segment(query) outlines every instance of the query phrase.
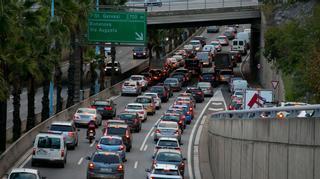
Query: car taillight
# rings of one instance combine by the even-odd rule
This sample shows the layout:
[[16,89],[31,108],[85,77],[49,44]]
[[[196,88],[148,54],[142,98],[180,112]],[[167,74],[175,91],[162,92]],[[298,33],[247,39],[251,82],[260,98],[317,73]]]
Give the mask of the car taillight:
[[182,122],[181,120],[177,123],[182,124],[183,120]]
[[32,155],[35,155],[36,151],[35,147],[34,149],[33,147]]
[[156,133],[160,133],[160,130],[158,129],[154,132]]
[[180,152],[181,148],[180,147],[176,147],[175,150],[179,150]]
[[103,109],[107,110],[111,110],[114,109],[110,106],[108,106]]
[[179,134],[179,131],[177,130],[176,129],[175,134]]
[[191,114],[190,111],[187,111],[187,114],[190,115]]
[[124,169],[124,168],[122,164],[120,164],[117,168],[118,171],[123,171]]
[[64,150],[61,150],[61,157],[64,157],[64,152],[65,154]]
[[91,161],[88,165],[88,168],[91,170],[93,170],[95,166],[94,165]]
[[121,150],[124,150],[125,147],[122,145],[121,144],[119,149]]
[[191,107],[188,109],[191,111],[194,109]]
[[196,93],[201,95],[202,93],[203,92],[198,92]]
[[126,134],[126,138],[130,138],[129,134]]
[[96,109],[96,106],[91,106],[91,108]]
[[100,144],[96,145],[96,149],[101,150],[103,148],[99,145]]
[[75,136],[74,135],[74,133],[72,132],[68,132],[68,136],[71,137]]
[[137,112],[140,114],[144,114],[144,112],[142,111]]

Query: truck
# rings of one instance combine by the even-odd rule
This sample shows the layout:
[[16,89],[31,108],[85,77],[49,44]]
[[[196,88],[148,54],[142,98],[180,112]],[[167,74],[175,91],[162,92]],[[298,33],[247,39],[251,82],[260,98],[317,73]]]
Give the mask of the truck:
[[260,108],[264,107],[264,104],[267,103],[272,103],[273,101],[273,92],[272,90],[264,89],[246,89],[244,95],[243,101],[244,109],[248,110],[249,109],[253,109]]
[[228,53],[220,52],[222,53],[217,53],[214,60],[214,67],[215,71],[218,71],[224,69],[229,69],[233,71],[233,67],[232,58],[230,54]]
[[195,58],[188,58],[186,59],[185,60],[185,69],[188,69],[189,72],[194,75],[200,75],[202,72],[202,65],[199,59]]

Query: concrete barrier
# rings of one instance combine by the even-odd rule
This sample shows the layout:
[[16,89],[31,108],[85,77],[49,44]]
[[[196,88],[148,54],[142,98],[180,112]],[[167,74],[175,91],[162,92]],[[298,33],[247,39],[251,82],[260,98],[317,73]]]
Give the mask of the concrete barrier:
[[273,118],[253,119],[241,119],[237,118],[225,119],[212,118],[209,122],[209,129],[208,146],[211,168],[213,173],[214,179],[240,179],[238,178],[252,179],[316,179],[320,178],[320,117],[313,117],[311,118],[300,118],[278,119]]

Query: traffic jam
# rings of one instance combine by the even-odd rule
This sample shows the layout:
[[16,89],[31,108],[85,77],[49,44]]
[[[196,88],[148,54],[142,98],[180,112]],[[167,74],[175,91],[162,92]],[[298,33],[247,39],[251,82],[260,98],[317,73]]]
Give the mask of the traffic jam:
[[[29,169],[15,169],[9,174],[9,178],[29,177],[34,178],[52,178],[48,175],[41,176],[39,168],[56,166],[66,168],[68,161],[68,151],[73,150],[84,150],[83,144],[79,149],[81,139],[80,132],[85,130],[86,146],[93,146],[95,150],[87,154],[80,163],[87,163],[84,177],[88,179],[97,178],[131,178],[126,171],[126,163],[131,162],[129,158],[132,152],[140,151],[138,147],[134,144],[138,134],[147,132],[146,123],[151,129],[147,135],[153,140],[152,152],[145,154],[150,156],[147,166],[143,172],[143,178],[152,179],[168,178],[173,179],[187,178],[187,161],[192,159],[187,158],[183,141],[188,141],[187,132],[189,136],[192,125],[197,119],[200,112],[195,112],[201,110],[209,99],[214,96],[215,88],[222,85],[227,86],[231,93],[228,109],[233,110],[244,109],[244,92],[249,86],[247,81],[241,77],[235,77],[234,70],[242,61],[249,51],[250,29],[239,28],[239,24],[230,26],[211,26],[206,28],[206,34],[216,34],[216,39],[209,40],[202,35],[193,37],[189,42],[171,56],[165,59],[161,68],[152,68],[139,74],[133,75],[123,82],[118,99],[122,98],[128,102],[124,105],[116,102],[115,98],[97,99],[89,106],[77,109],[70,121],[56,121],[51,124],[47,132],[39,133],[34,141]],[[140,152],[145,152],[147,140],[147,136],[141,145]],[[149,126],[150,119],[154,125]],[[160,116],[155,120],[152,116]],[[135,161],[134,166],[139,164]],[[219,30],[224,32],[219,34]]]

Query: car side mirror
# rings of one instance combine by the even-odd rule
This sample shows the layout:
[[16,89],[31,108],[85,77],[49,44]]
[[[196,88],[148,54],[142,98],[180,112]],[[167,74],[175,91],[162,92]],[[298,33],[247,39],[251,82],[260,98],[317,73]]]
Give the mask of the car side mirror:
[[149,169],[145,169],[146,172],[150,173],[152,171]]
[[84,158],[87,160],[91,160],[91,158],[92,157],[88,156]]
[[186,161],[188,159],[184,158],[183,157],[183,161]]

